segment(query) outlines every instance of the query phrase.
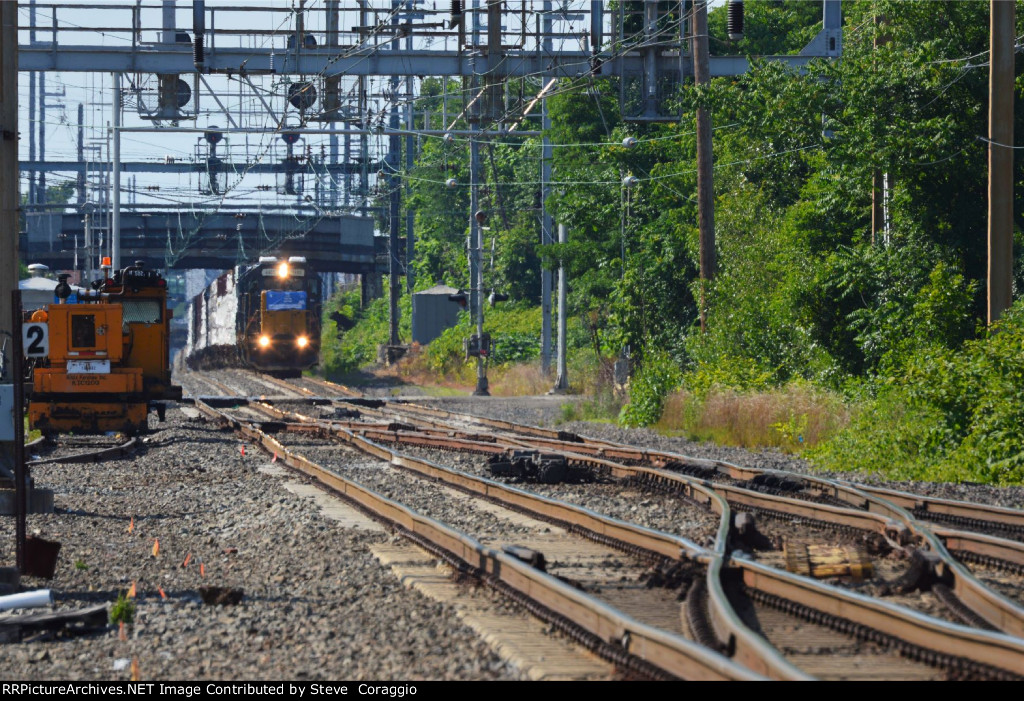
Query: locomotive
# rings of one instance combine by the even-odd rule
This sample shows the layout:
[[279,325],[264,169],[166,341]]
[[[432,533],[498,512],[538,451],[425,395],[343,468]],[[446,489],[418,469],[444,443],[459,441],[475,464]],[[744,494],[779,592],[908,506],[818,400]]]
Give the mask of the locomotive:
[[194,370],[240,365],[281,377],[295,377],[318,363],[320,344],[320,323],[322,300],[320,278],[304,257],[261,257],[256,265],[241,266],[220,276],[191,302],[191,321],[186,349],[187,365]]
[[92,433],[121,432],[132,434],[147,431],[149,409],[156,409],[162,421],[165,409],[162,400],[176,400],[182,397],[182,389],[172,384],[169,363],[169,321],[172,313],[166,306],[167,294],[166,281],[157,271],[145,269],[140,261],[92,283],[92,289],[78,297],[67,283],[68,275],[60,275],[55,294],[57,301],[46,308],[32,312],[27,321],[48,326],[49,351],[46,358],[37,360],[33,369],[28,411],[30,427],[47,435],[60,432]]

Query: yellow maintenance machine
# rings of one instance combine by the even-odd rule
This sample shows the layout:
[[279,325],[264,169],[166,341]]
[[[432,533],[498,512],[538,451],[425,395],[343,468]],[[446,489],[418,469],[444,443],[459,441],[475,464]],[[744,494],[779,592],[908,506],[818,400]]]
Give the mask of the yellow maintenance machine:
[[147,431],[149,408],[155,408],[162,421],[165,409],[164,400],[181,399],[181,388],[171,384],[169,361],[169,324],[171,313],[166,307],[166,281],[155,271],[145,270],[139,262],[95,283],[92,290],[76,300],[67,281],[68,275],[61,275],[55,293],[59,300],[43,311],[35,311],[32,322],[45,322],[48,328],[49,355],[34,368],[29,407],[30,427],[48,434],[63,432],[88,433],[122,432],[132,434]]

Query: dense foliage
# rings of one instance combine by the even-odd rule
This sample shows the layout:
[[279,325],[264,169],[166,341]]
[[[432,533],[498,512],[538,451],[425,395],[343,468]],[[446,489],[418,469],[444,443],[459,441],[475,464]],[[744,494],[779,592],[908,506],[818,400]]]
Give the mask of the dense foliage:
[[[830,467],[874,468],[892,462],[906,474],[1012,482],[1023,478],[1020,349],[1024,312],[1016,308],[996,335],[985,332],[986,176],[988,2],[845,1],[842,61],[813,61],[799,72],[773,61],[753,59],[746,75],[715,79],[706,90],[683,85],[675,98],[680,120],[657,124],[623,121],[617,82],[610,80],[561,81],[548,100],[555,169],[548,204],[570,231],[570,244],[542,246],[539,217],[540,141],[535,139],[486,144],[481,150],[486,181],[479,206],[489,213],[485,261],[486,284],[506,291],[520,304],[537,304],[540,267],[562,259],[571,274],[570,309],[583,345],[593,356],[610,359],[628,351],[637,365],[632,402],[621,415],[630,424],[656,421],[667,393],[680,386],[698,398],[714,390],[759,391],[798,382],[843,394],[862,411],[849,429],[814,455]],[[416,216],[419,282],[467,285],[465,245],[469,210],[466,142],[425,139],[409,178]],[[724,41],[724,6],[710,12],[713,54],[776,55],[797,53],[819,31],[821,6],[815,2],[747,1],[747,37],[737,44]],[[709,106],[713,114],[715,214],[718,274],[704,289],[707,332],[700,331],[694,122],[697,105]],[[447,114],[460,114],[469,93],[462,85],[426,82],[423,91],[436,114],[448,93]],[[527,358],[539,329],[509,329]],[[1018,68],[1015,132],[1024,133],[1023,79]],[[517,87],[524,105],[541,83],[527,80]],[[873,183],[883,219],[872,234]],[[1018,235],[1014,288],[1024,283]],[[639,178],[635,189],[621,186],[625,174]],[[1014,165],[1018,185],[1024,175],[1024,158]],[[1014,221],[1021,222],[1024,206],[1018,194]],[[621,145],[626,135],[639,141],[632,150]],[[1018,36],[1024,34],[1024,11],[1018,11]],[[441,344],[453,346],[460,328]]]

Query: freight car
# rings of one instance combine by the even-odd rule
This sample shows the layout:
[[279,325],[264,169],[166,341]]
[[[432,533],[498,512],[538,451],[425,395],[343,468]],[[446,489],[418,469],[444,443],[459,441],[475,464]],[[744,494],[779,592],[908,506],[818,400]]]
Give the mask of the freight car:
[[161,401],[181,399],[181,387],[172,385],[169,363],[169,321],[171,314],[166,305],[167,296],[166,281],[157,271],[144,269],[141,262],[96,281],[81,295],[75,294],[67,283],[68,275],[61,275],[55,293],[57,301],[46,308],[31,312],[27,322],[46,325],[49,349],[46,357],[35,362],[29,399],[29,426],[47,435],[60,432],[101,433],[115,431],[133,434],[147,430],[149,409],[156,409],[162,420],[165,406]]
[[282,377],[297,376],[318,363],[322,298],[320,279],[304,257],[261,257],[256,265],[239,267],[220,276],[190,303],[190,323],[185,351],[188,366],[195,370],[235,366],[248,367]]

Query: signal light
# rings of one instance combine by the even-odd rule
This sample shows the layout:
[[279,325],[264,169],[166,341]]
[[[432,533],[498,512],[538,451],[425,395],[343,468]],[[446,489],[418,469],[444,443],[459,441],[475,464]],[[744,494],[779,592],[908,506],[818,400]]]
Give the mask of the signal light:
[[111,267],[111,258],[109,257],[103,257],[102,260],[101,267],[107,267],[107,268]]
[[460,290],[455,294],[448,296],[449,301],[456,302],[464,309],[467,308],[469,299],[467,295],[464,291]]
[[493,308],[497,302],[503,302],[508,300],[509,296],[506,294],[492,291],[488,298],[488,301],[491,307]]
[[463,340],[465,356],[466,361],[471,357],[481,357],[485,358],[489,356],[491,349],[491,339],[490,334],[485,332],[482,337],[475,334]]

